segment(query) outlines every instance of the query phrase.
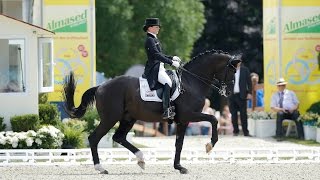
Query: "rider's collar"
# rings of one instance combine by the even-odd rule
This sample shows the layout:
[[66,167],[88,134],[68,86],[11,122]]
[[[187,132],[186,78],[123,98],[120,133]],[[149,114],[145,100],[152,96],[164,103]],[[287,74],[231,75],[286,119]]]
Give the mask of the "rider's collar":
[[155,37],[156,38],[157,38],[156,34],[150,33],[152,32],[146,32],[149,34]]

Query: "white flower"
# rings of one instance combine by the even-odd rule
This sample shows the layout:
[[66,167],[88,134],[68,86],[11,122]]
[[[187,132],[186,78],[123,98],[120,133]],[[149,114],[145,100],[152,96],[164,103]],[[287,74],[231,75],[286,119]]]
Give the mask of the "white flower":
[[16,148],[18,146],[18,142],[13,142],[12,145],[13,148]]
[[39,145],[43,144],[42,143],[41,139],[37,138],[36,138],[35,142]]
[[26,143],[28,147],[31,147],[34,141],[32,138],[28,137],[26,140]]
[[20,142],[19,141],[19,140],[17,136],[13,136],[15,137],[12,137],[12,144]]
[[34,137],[38,134],[33,130],[28,130],[30,131],[27,131],[28,136],[30,136]]
[[1,145],[5,145],[6,143],[6,139],[4,138],[0,138],[0,143]]

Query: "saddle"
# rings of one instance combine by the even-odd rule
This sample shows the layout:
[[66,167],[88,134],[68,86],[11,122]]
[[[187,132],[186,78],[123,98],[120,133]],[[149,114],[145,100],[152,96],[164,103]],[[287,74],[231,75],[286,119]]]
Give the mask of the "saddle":
[[[142,77],[139,77],[140,91],[140,95],[143,101],[144,100],[145,101],[162,102],[163,87],[156,90],[150,90],[150,88],[146,78],[143,74]],[[176,73],[176,71],[170,70],[166,70],[166,72],[169,76],[172,82],[172,87],[170,93],[170,100],[173,101],[180,95],[179,89],[180,87],[180,85],[178,77]]]

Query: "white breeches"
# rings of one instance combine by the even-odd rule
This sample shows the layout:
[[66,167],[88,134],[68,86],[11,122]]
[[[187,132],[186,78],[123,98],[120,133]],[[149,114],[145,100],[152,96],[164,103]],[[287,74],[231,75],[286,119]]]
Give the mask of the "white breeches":
[[166,71],[164,67],[164,65],[165,64],[161,63],[160,64],[158,75],[158,80],[161,84],[165,85],[167,83],[171,88],[172,86],[172,82],[170,78],[165,71]]

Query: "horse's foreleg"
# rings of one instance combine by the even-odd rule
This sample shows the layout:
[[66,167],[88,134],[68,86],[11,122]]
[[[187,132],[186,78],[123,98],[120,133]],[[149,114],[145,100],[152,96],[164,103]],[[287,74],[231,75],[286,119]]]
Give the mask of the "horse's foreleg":
[[145,169],[145,164],[143,154],[142,152],[128,141],[127,141],[126,137],[128,133],[132,128],[134,124],[137,121],[133,120],[129,120],[131,121],[126,120],[122,120],[121,122],[120,120],[120,124],[113,137],[113,140],[118,143],[120,144],[129,150],[134,154],[135,154],[138,160],[138,165],[143,169]]
[[175,154],[174,164],[174,168],[180,171],[181,174],[187,174],[188,172],[188,170],[180,165],[181,152],[182,150],[183,144],[185,133],[187,126],[187,124],[185,124],[179,123],[181,124],[177,124],[176,140],[175,145],[176,149]]
[[217,127],[218,122],[215,116],[206,114],[199,112],[195,112],[191,114],[190,115],[188,120],[191,122],[195,122],[206,121],[210,122],[212,126],[212,130],[211,141],[210,143],[206,144],[206,152],[209,153],[212,149],[218,140],[218,136]]

